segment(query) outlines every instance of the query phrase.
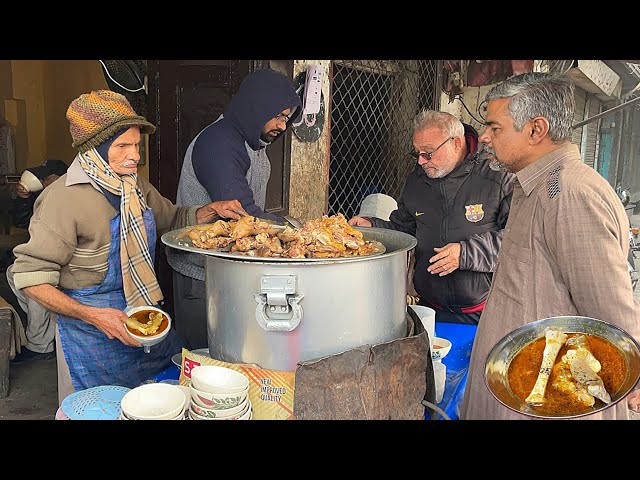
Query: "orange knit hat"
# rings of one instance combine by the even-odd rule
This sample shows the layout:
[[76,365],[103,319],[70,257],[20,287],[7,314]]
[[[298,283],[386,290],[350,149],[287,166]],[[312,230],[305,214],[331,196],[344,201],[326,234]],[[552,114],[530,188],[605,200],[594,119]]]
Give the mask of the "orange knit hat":
[[72,101],[67,110],[66,116],[70,123],[70,130],[73,142],[72,146],[77,147],[80,152],[85,152],[99,145],[121,129],[128,126],[139,126],[142,134],[150,134],[155,132],[156,127],[134,111],[127,99],[121,94],[108,90],[98,90],[81,96]]

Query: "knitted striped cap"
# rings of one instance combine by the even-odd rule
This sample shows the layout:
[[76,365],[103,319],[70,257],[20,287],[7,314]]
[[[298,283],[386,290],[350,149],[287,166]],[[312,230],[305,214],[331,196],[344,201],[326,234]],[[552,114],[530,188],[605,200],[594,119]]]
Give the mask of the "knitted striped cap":
[[156,127],[134,111],[127,99],[121,94],[108,90],[98,90],[81,96],[72,101],[67,110],[66,115],[70,123],[70,130],[73,142],[72,146],[77,147],[80,152],[85,152],[99,145],[124,127],[139,126],[142,134],[150,134],[155,132]]

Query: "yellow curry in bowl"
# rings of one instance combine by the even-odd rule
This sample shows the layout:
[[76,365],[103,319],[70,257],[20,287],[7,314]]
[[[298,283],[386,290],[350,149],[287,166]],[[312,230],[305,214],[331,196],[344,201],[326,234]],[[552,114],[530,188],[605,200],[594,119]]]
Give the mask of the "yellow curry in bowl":
[[160,312],[153,310],[143,310],[133,313],[126,319],[126,327],[131,334],[145,337],[149,337],[157,335],[163,332],[167,328],[169,323],[167,317]]
[[[512,393],[530,406],[531,410],[539,415],[564,416],[578,415],[591,412],[611,402],[610,395],[614,395],[622,386],[628,374],[624,354],[609,341],[598,336],[584,333],[559,333],[565,336],[554,352],[552,361],[544,367],[545,347],[548,351],[549,335],[539,338],[525,345],[513,358],[508,367],[508,381]],[[582,352],[582,362],[576,361]],[[544,376],[544,386],[539,385]],[[538,396],[534,392],[539,389]],[[583,373],[580,368],[588,373]]]

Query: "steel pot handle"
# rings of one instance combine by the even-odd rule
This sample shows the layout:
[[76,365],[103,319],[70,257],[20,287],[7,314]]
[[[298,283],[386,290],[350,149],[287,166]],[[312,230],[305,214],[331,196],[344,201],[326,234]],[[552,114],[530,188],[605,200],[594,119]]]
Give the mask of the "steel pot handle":
[[304,295],[302,294],[286,296],[286,301],[289,306],[283,305],[278,306],[274,305],[268,305],[266,294],[254,294],[254,298],[258,304],[255,313],[257,323],[266,331],[292,331],[298,326],[302,319],[303,313],[302,307],[299,303]]

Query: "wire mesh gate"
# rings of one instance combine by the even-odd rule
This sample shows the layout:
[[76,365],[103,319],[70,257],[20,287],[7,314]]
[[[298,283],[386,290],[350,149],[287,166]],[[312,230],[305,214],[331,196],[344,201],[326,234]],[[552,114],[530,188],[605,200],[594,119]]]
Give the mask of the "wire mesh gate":
[[384,193],[397,199],[408,173],[415,167],[417,161],[408,155],[411,148],[414,116],[422,109],[437,109],[439,105],[439,84],[440,60],[334,60],[333,65],[330,143],[329,200],[328,215],[343,213],[347,219],[358,213],[362,200],[370,193]]

